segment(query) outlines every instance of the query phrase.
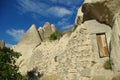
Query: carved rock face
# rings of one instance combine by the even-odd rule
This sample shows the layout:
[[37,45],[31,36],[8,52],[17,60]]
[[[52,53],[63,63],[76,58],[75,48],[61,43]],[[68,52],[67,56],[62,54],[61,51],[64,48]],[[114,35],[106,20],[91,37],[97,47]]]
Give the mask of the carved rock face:
[[85,22],[85,21],[94,19],[101,23],[102,23],[106,24],[110,26],[112,31],[110,39],[111,43],[110,41],[110,57],[112,66],[112,70],[116,73],[120,73],[120,63],[119,65],[120,58],[119,58],[120,56],[119,51],[120,53],[119,49],[120,51],[120,37],[119,39],[120,31],[120,0],[104,0],[106,1],[101,1],[94,3],[86,3],[82,6],[83,18],[83,22]]
[[[120,12],[120,0],[85,0],[82,7],[79,8],[75,23],[75,26],[79,21],[80,25],[81,23],[86,21],[89,20],[94,19],[102,23],[106,24],[110,26],[113,26],[114,22],[114,18],[115,20],[114,16],[119,14]],[[83,19],[79,19],[79,17],[81,18]]]
[[107,24],[108,25],[112,26],[113,21],[112,23],[113,15],[107,6],[105,6],[105,2],[100,3],[102,2],[98,2],[96,3],[90,3],[92,4],[85,3],[82,8],[83,14],[84,12],[83,18],[83,22],[87,20],[95,19],[100,22],[103,23]]

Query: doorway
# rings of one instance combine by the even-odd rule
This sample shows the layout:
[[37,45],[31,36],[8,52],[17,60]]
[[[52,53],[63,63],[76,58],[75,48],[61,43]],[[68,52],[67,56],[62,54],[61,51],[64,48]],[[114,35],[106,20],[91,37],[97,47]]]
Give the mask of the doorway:
[[109,57],[108,46],[107,45],[107,41],[105,33],[99,33],[101,34],[96,34],[96,38],[99,52],[99,56],[102,58],[103,57]]

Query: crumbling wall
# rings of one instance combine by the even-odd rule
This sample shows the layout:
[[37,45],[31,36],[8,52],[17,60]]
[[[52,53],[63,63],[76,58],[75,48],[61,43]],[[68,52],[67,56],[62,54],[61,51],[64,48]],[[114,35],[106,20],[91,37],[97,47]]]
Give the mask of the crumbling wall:
[[[111,34],[110,32],[111,37],[107,38],[109,39],[108,44],[110,56],[111,61],[112,69],[115,73],[118,73],[120,71],[119,56],[120,58],[119,51],[120,45],[119,43],[120,39],[119,35],[120,35],[119,31],[120,33],[120,28],[119,26],[120,22],[119,17],[120,19],[119,15],[120,17],[119,13],[120,15],[120,1],[118,0],[95,0],[95,2],[91,0],[85,0],[85,2],[84,3],[86,4],[83,4],[82,9],[80,8],[79,10],[83,10],[82,11],[82,12],[80,11],[79,12],[80,14],[79,15],[83,12],[83,20],[82,22],[84,22],[92,20],[96,20],[100,23],[103,24],[107,24],[109,28],[110,26],[111,30]],[[99,28],[97,28],[92,29],[95,30]],[[98,29],[97,31],[99,32]],[[104,31],[103,29],[102,31]]]
[[39,69],[44,75],[43,77],[48,76],[56,75],[58,79],[56,80],[91,80],[91,64],[93,51],[92,53],[92,47],[88,32],[86,26],[86,25],[82,24],[84,25],[79,26],[76,30],[76,31],[71,34],[71,36],[67,35],[67,34],[63,36],[60,40],[61,41],[47,42],[42,42],[42,44],[40,45],[33,51],[34,53],[29,60],[28,69],[29,70],[35,67],[38,67]]

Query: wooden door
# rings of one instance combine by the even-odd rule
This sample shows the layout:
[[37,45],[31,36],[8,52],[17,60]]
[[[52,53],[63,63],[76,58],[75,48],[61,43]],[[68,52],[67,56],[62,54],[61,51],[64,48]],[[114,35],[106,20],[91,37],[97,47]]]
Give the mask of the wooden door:
[[98,46],[99,52],[100,57],[105,57],[109,56],[108,50],[106,37],[105,33],[101,33],[103,34],[97,34],[96,37]]

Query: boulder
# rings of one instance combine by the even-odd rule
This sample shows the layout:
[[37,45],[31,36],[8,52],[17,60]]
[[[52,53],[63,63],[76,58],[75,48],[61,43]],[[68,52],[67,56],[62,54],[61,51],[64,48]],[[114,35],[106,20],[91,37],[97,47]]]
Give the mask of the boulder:
[[112,26],[113,22],[112,23],[113,15],[107,6],[105,6],[106,2],[95,2],[97,3],[93,3],[89,4],[89,3],[84,4],[82,8],[82,12],[84,13],[83,18],[83,22],[88,20],[95,19],[100,22],[103,23],[107,24],[108,25]]
[[[73,30],[75,30],[77,26],[82,24],[84,20],[83,19],[84,15],[83,17],[84,13],[82,10],[84,9],[82,9],[84,4],[88,3],[86,4],[90,3],[88,4],[93,3],[106,1],[108,0],[84,0],[84,2],[82,6],[78,9],[77,16],[76,17],[74,26]],[[94,10],[94,9],[93,8],[93,10]],[[85,9],[85,11],[86,11],[86,10]]]

